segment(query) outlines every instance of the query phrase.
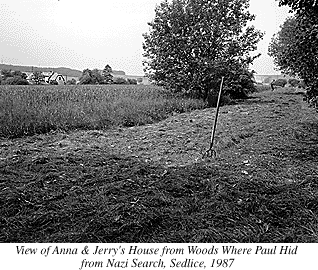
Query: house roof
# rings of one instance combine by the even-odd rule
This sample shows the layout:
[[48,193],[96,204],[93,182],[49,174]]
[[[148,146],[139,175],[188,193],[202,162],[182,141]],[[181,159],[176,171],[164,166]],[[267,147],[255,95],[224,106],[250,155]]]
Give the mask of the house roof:
[[49,76],[48,80],[57,80],[58,76],[62,76],[64,80],[64,78],[63,75],[55,72],[54,72],[50,75],[52,76]]

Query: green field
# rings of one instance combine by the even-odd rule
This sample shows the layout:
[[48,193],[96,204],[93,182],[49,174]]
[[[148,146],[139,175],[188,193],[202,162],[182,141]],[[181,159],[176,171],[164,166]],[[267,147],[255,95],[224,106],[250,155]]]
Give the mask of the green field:
[[0,137],[8,137],[12,138],[35,134],[46,133],[52,130],[62,130],[66,131],[80,129],[106,129],[113,126],[132,126],[155,122],[166,118],[174,112],[184,112],[204,107],[206,105],[201,101],[197,100],[173,97],[159,87],[151,86],[111,86],[1,86],[0,87]]

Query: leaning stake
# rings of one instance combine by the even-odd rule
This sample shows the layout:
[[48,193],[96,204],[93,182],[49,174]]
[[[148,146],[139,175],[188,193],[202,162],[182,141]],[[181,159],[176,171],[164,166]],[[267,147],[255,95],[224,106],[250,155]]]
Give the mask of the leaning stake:
[[216,151],[213,149],[214,139],[216,128],[217,121],[218,117],[220,102],[221,94],[223,86],[223,83],[224,77],[222,77],[221,80],[220,88],[218,96],[216,111],[213,128],[211,133],[210,146],[208,150],[203,154],[203,159],[206,155],[206,157],[216,157]]

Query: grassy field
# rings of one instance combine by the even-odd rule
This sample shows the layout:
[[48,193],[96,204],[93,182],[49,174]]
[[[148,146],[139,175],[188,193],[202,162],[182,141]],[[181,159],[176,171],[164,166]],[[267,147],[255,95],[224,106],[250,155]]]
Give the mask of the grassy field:
[[174,115],[153,124],[130,127],[121,127],[105,130],[82,130],[67,132],[56,132],[12,139],[0,138],[0,242],[207,242],[313,242],[318,242],[318,115],[302,101],[301,96],[295,94],[294,89],[280,89],[273,91],[263,91],[235,105],[221,107],[215,142],[215,148],[218,154],[216,159],[202,159],[202,150],[208,147],[215,109],[209,108]]
[[177,98],[173,97],[159,87],[149,86],[114,86],[109,86],[0,86],[0,137],[9,137],[11,138],[42,133],[46,133],[52,130],[62,130],[66,131],[78,129],[106,129],[113,126],[132,126],[150,123],[166,118],[173,112],[184,112],[204,107],[204,103],[198,100],[191,100],[183,98]]

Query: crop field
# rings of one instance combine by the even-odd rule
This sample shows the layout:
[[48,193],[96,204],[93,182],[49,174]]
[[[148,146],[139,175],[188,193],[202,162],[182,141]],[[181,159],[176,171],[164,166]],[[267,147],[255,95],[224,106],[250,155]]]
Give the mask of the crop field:
[[[0,138],[0,242],[80,242],[85,243],[108,242],[166,242],[170,243],[197,242],[221,243],[252,242],[306,242],[317,243],[318,237],[318,114],[303,101],[293,88],[280,88],[272,92],[263,87],[260,92],[253,94],[249,99],[221,107],[215,141],[216,159],[203,158],[202,153],[208,148],[210,135],[215,113],[215,108],[193,109],[204,106],[200,102],[173,98],[165,96],[154,88],[111,88],[106,87],[40,88],[2,88],[1,94],[5,99],[6,109],[1,108],[2,118],[1,134],[16,138]],[[50,123],[55,131],[47,133],[40,129],[42,122],[44,126]],[[29,134],[38,130],[40,134],[19,137],[22,133]],[[92,130],[87,129],[103,127],[114,124],[111,128]],[[8,123],[3,113],[12,117]],[[185,113],[171,113],[178,110]],[[30,131],[31,122],[34,130]]]
[[56,86],[0,86],[0,137],[9,137],[11,138],[42,133],[46,133],[52,130],[62,130],[66,131],[78,129],[106,129],[113,126],[132,126],[150,123],[166,118],[174,112],[184,112],[204,107],[204,102],[197,100],[193,100],[182,98],[176,98],[172,96],[158,87],[150,86],[66,86],[62,87]]

